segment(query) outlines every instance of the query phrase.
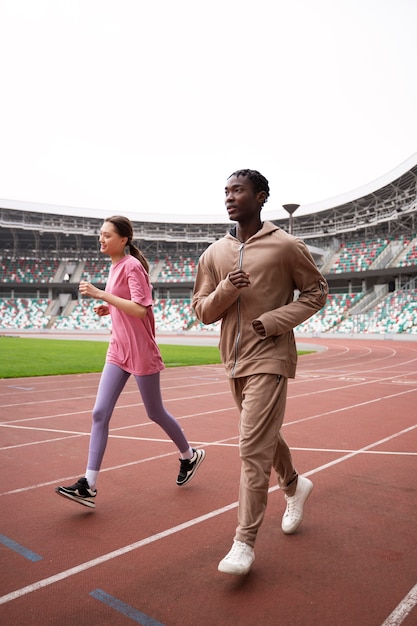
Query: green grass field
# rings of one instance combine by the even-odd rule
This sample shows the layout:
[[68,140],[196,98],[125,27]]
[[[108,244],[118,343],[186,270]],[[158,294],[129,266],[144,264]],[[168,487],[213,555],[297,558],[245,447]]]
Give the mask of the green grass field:
[[[102,371],[108,344],[104,341],[64,340],[11,337],[0,337],[0,378],[14,378],[34,376],[89,373]],[[160,347],[165,366],[170,367],[220,363],[219,350],[214,346],[203,347],[195,346],[161,345]]]
[[[0,336],[0,378],[18,378],[23,377],[101,372],[104,364],[108,344],[104,341],[64,340],[11,337]],[[221,363],[218,348],[214,346],[199,346],[159,345],[161,352],[166,367],[175,367]]]

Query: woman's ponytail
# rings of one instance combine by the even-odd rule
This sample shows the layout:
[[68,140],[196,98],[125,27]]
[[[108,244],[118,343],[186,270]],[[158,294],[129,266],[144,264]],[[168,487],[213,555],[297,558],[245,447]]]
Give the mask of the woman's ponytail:
[[149,272],[149,262],[137,246],[136,246],[131,242],[128,243],[130,254],[133,256],[138,259],[143,266],[145,268],[146,272]]

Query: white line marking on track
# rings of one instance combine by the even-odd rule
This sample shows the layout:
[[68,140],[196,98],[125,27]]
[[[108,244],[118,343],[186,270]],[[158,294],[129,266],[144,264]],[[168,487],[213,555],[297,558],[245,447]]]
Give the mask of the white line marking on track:
[[417,583],[397,606],[387,619],[383,622],[382,626],[399,626],[405,619],[409,614],[417,605]]
[[[3,404],[1,408],[14,408],[24,406],[38,405],[43,404],[54,403],[66,401],[73,401],[77,400],[90,399],[94,400],[96,397],[96,392],[92,395],[87,395],[63,398],[62,395],[56,398],[35,400],[28,401],[9,404]],[[193,384],[185,384],[172,386],[164,385],[164,393],[170,390],[194,388],[198,387],[199,389],[203,386],[212,385],[214,381],[206,382],[201,382]],[[129,394],[137,394],[139,393],[137,389],[128,389],[123,391],[123,395],[125,396]],[[196,396],[191,396],[191,398],[197,397],[195,398],[207,397],[207,394],[203,394]],[[176,401],[180,398],[173,398],[171,399],[167,399],[164,401]],[[209,395],[220,395],[225,392],[211,394]],[[189,399],[185,397],[179,399]]]
[[[57,416],[74,415],[80,413],[91,413],[91,408],[90,410],[80,411],[54,415],[50,416],[40,416],[9,421],[3,423],[16,423],[20,422],[51,418]],[[208,394],[198,394],[200,395],[188,396],[183,396],[175,398],[164,398],[164,403],[167,404],[180,401],[207,398]],[[142,402],[136,402],[132,404],[118,404],[114,409],[121,409],[144,406]],[[230,390],[225,390],[223,391],[214,393],[210,393],[209,397],[225,395],[230,395]],[[21,403],[24,404],[37,405],[44,404],[40,400],[39,402]],[[86,396],[79,398],[74,399],[83,399],[90,398],[93,396]],[[2,405],[2,409],[8,406],[22,406],[20,405]],[[69,399],[63,399],[66,401]]]
[[[315,448],[297,447],[291,446],[291,450],[307,452],[337,453],[349,453],[355,450],[343,449],[319,448]],[[363,454],[373,455],[402,456],[417,456],[417,452],[401,452],[397,451],[377,450],[365,450],[360,453]]]
[[[359,387],[367,385],[374,385],[381,384],[394,383],[394,379],[397,377],[390,376],[385,378],[379,378],[365,379],[361,382],[355,382],[354,384],[344,385],[333,387],[329,387],[324,389],[320,389],[316,391],[309,391],[305,393],[301,393],[293,394],[289,395],[288,399],[298,398],[303,397],[309,397],[313,395],[326,394],[336,391]],[[341,380],[340,378],[336,377],[326,377],[326,380]],[[398,377],[402,376],[404,374],[399,374]],[[290,385],[294,385],[293,381]]]
[[[79,565],[46,578],[38,581],[15,591],[0,597],[0,605],[11,601],[28,594],[99,565],[149,544],[167,537],[218,516],[231,510],[237,508],[239,502],[235,502],[188,521],[146,538],[125,546]],[[310,476],[343,462],[365,451],[382,444],[417,428],[417,424],[413,426],[402,430],[360,449],[351,452],[337,459],[304,473],[305,476]],[[269,493],[279,490],[279,486],[275,486],[269,489]],[[402,622],[393,622],[391,626],[396,626]]]
[[24,390],[29,391],[31,391],[35,388],[31,387],[22,387],[10,385],[9,388],[12,389]]
[[154,542],[191,527],[228,511],[236,507],[236,502],[198,517],[136,542],[91,560],[47,578],[43,579],[25,587],[0,597],[0,605],[47,586],[106,562]]
[[325,412],[311,416],[303,418],[298,419],[291,422],[285,422],[282,426],[287,426],[297,424],[319,418],[324,416],[346,411],[363,406],[365,406],[404,395],[410,393],[416,392],[416,389],[412,389],[393,394],[385,396],[380,396],[377,398],[373,399],[347,406],[337,408],[330,411]]
[[[90,431],[83,432],[77,431],[68,431],[60,429],[45,428],[41,428],[30,426],[20,426],[13,422],[8,423],[0,423],[0,428],[20,429],[33,431],[54,432],[68,435],[65,437],[59,437],[51,439],[29,442],[8,446],[0,447],[0,451],[16,448],[22,448],[28,446],[47,443],[52,443],[59,441],[76,437],[90,436]],[[146,422],[132,424],[112,428],[109,432],[109,438],[123,438],[123,435],[115,435],[116,432],[135,428],[155,425],[155,423],[148,419]],[[224,412],[235,411],[236,407],[234,406],[221,408],[213,410],[180,416],[176,418],[178,421],[190,418],[200,417],[206,415],[211,415]],[[31,421],[39,419],[50,419],[57,417],[68,416],[68,414],[49,416],[42,418],[29,418],[19,421]],[[146,437],[132,437],[125,437],[126,438],[142,440],[156,441],[155,439]],[[157,441],[167,441],[171,442],[171,439],[162,440],[158,439]]]
[[8,446],[0,447],[0,451],[10,450],[14,449],[18,449],[30,446],[35,446],[41,444],[51,443],[55,443],[59,441],[68,441],[69,439],[81,437],[89,436],[89,433],[67,435],[63,437],[56,437],[52,439],[45,439],[37,441],[22,443],[24,444],[17,444]]

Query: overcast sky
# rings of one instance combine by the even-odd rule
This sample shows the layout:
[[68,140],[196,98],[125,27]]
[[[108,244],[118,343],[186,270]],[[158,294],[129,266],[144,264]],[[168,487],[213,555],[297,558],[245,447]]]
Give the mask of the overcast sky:
[[105,217],[110,213],[154,213],[198,215],[224,215],[223,196],[226,177],[238,168],[257,168],[270,180],[271,194],[267,207],[271,211],[285,203],[309,204],[347,192],[384,175],[417,152],[417,0],[213,0],[204,3],[193,0],[0,0],[0,195],[1,199],[95,208]]

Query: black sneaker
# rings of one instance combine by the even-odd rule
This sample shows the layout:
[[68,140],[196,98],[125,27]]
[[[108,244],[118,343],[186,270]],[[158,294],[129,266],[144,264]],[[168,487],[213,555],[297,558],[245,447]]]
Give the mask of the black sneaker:
[[97,490],[92,490],[89,485],[86,478],[82,477],[75,484],[71,486],[65,487],[60,486],[55,489],[56,493],[62,496],[73,500],[83,505],[91,508],[95,508],[95,504],[94,499],[97,494]]
[[185,484],[191,480],[205,457],[205,451],[203,450],[193,448],[193,457],[190,459],[180,459],[180,469],[179,474],[176,481],[177,485],[181,486]]

